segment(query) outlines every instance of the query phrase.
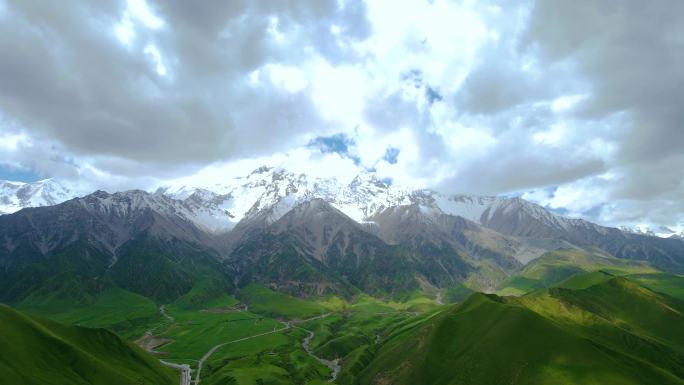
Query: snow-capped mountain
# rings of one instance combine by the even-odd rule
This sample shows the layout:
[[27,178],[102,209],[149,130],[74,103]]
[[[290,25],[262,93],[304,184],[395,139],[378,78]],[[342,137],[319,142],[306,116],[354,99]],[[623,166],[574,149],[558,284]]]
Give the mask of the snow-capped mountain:
[[264,217],[267,223],[274,222],[300,203],[316,199],[325,200],[359,223],[384,207],[409,203],[410,191],[389,186],[380,181],[371,174],[361,174],[349,184],[344,184],[333,178],[328,179],[312,178],[304,174],[297,174],[278,168],[261,167],[245,176],[222,181],[213,185],[199,186],[169,186],[160,188],[158,192],[186,202],[189,198],[199,207],[214,211],[226,221],[235,225],[244,218]]
[[658,226],[638,225],[636,226],[621,226],[620,230],[627,233],[643,235],[652,236],[663,238],[667,238],[671,237],[676,238],[684,238],[684,231],[678,233],[677,231],[670,228],[666,226]]
[[[271,284],[292,293],[350,292],[359,289],[374,293],[415,290],[425,284],[443,288],[468,279],[491,290],[511,273],[547,252],[561,248],[578,250],[604,257],[644,262],[664,271],[684,272],[684,242],[624,232],[585,221],[557,216],[539,205],[517,198],[448,195],[429,190],[412,190],[385,183],[371,173],[364,173],[347,182],[336,179],[317,178],[281,169],[262,167],[243,177],[232,178],[208,185],[169,185],[151,192],[132,190],[112,194],[100,191],[51,206],[24,210],[0,218],[0,270],[14,271],[54,256],[52,268],[58,269],[62,256],[76,259],[75,265],[87,267],[86,273],[102,277],[113,273],[122,286],[169,301],[190,290],[192,278],[185,271],[194,268],[193,278],[222,271],[231,285],[254,281]],[[161,274],[162,281],[174,284],[160,293],[145,283],[146,274]],[[46,274],[53,270],[44,269],[34,274]],[[27,281],[16,287],[31,287]],[[67,193],[56,196],[65,200]]]
[[203,213],[195,218],[202,228],[213,227],[217,230],[229,230],[243,219],[261,217],[268,223],[273,223],[299,204],[315,199],[322,199],[359,223],[369,222],[373,216],[388,208],[399,206],[416,205],[426,214],[459,216],[479,224],[487,224],[500,217],[515,211],[519,215],[533,218],[546,225],[561,229],[585,223],[584,221],[556,216],[540,206],[518,198],[507,198],[487,196],[447,195],[430,190],[413,190],[385,183],[372,173],[360,174],[349,183],[343,183],[336,179],[313,178],[303,174],[296,174],[280,168],[262,167],[244,176],[205,186],[165,186],[156,191],[182,201]]
[[[458,216],[505,234],[517,236],[544,236],[549,238],[581,229],[604,233],[606,228],[583,220],[558,216],[538,205],[520,198],[462,195],[448,195],[429,190],[414,190],[386,183],[371,172],[362,173],[348,183],[332,178],[318,178],[291,172],[284,169],[263,166],[241,177],[229,178],[205,185],[191,185],[171,184],[157,188],[152,195],[169,197],[177,201],[173,205],[177,214],[192,222],[202,230],[214,233],[227,233],[243,220],[257,219],[267,224],[275,222],[297,205],[317,198],[325,201],[358,223],[373,226],[373,217],[391,207],[415,205],[426,215],[438,216],[443,214]],[[75,197],[75,192],[54,180],[49,179],[37,182],[29,183],[0,181],[0,214],[12,213],[22,208],[53,205]],[[678,236],[670,229],[644,229],[638,228],[620,228],[627,233],[664,237]]]
[[425,210],[439,210],[452,215],[460,215],[472,220],[478,220],[482,213],[498,201],[496,197],[471,197],[465,196],[447,197],[428,190],[419,190],[415,191],[387,184],[371,173],[360,174],[348,184],[343,183],[336,179],[313,178],[303,174],[296,174],[280,168],[261,167],[244,177],[240,177],[205,186],[169,186],[160,188],[157,192],[185,201],[191,200],[199,207],[215,210],[223,210],[227,221],[235,224],[243,219],[263,216],[269,224],[274,222],[300,203],[316,199],[322,199],[359,223],[365,222],[372,216],[389,207],[418,203],[425,206]]
[[75,192],[62,184],[52,179],[47,179],[29,183],[0,180],[0,215],[15,212],[23,208],[30,207],[50,206],[75,197]]

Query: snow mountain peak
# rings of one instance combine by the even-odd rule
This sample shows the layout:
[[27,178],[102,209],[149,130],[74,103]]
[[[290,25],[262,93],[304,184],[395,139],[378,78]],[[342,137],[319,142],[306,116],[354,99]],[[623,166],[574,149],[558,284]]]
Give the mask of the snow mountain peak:
[[[261,166],[244,175],[201,184],[171,184],[160,187],[152,193],[136,190],[111,194],[100,192],[91,195],[99,198],[98,207],[125,210],[145,206],[161,212],[170,212],[193,223],[200,229],[213,233],[228,233],[241,221],[256,221],[271,225],[301,203],[317,200],[325,202],[359,224],[374,227],[374,218],[388,209],[414,205],[423,216],[438,217],[442,215],[458,216],[483,226],[522,236],[544,229],[549,235],[566,232],[576,228],[586,228],[605,233],[605,228],[583,220],[557,216],[541,206],[517,197],[480,196],[459,194],[449,195],[426,189],[411,189],[385,182],[373,172],[362,172],[348,182],[333,178],[322,178],[294,172],[278,167]],[[25,207],[49,206],[72,198],[77,194],[56,181],[49,179],[32,183],[0,181],[0,214],[10,213]],[[621,229],[625,232],[652,235],[661,233]]]
[[46,179],[29,183],[0,180],[0,215],[5,214],[12,213],[26,207],[36,207],[53,205],[74,197],[74,192],[65,186],[53,179]]

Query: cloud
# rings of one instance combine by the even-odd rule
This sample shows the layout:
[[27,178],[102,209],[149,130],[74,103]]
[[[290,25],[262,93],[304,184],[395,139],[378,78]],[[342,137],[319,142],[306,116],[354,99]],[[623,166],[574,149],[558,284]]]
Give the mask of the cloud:
[[615,211],[609,217],[623,220],[657,221],[673,225],[682,220],[681,200],[684,175],[684,158],[680,155],[684,144],[684,111],[677,101],[684,100],[684,26],[681,16],[684,12],[684,3],[677,1],[668,1],[647,7],[637,1],[614,2],[610,1],[545,1],[536,3],[524,39],[524,45],[536,47],[539,53],[538,60],[545,65],[571,61],[590,85],[588,92],[574,112],[577,117],[594,120],[617,114],[625,116],[620,126],[615,125],[616,156],[609,166],[622,176],[605,199]]
[[682,223],[684,113],[679,101],[684,99],[684,5],[674,0],[646,7],[636,0],[614,1],[410,1],[399,7],[392,1],[311,0],[307,1],[238,1],[189,3],[181,0],[109,0],[95,3],[73,0],[56,3],[0,0],[0,51],[8,53],[0,63],[0,167],[30,171],[38,175],[76,179],[111,189],[154,186],[170,180],[208,180],[263,163],[344,178],[368,169],[395,184],[457,192],[522,195],[560,212],[609,224],[656,222],[669,225]]
[[[17,1],[9,3],[0,30],[0,49],[9,53],[0,63],[0,110],[34,133],[60,143],[67,151],[84,156],[102,156],[149,164],[177,165],[192,164],[200,165],[219,160],[266,153],[303,143],[312,131],[328,129],[306,91],[308,81],[294,68],[312,57],[324,62],[345,60],[345,53],[329,49],[341,40],[352,41],[363,37],[367,30],[362,6],[338,6],[337,1],[281,2],[206,2],[191,6],[182,1],[81,2],[72,0],[57,4]],[[270,83],[256,87],[247,76],[254,71],[268,72]],[[336,35],[328,30],[331,23],[339,26]]]

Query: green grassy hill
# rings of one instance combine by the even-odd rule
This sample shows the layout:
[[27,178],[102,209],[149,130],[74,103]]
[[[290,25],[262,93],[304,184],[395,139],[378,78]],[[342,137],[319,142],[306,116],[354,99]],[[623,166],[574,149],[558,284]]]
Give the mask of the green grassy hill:
[[53,385],[94,384],[130,385],[153,384],[177,384],[179,375],[174,371],[161,365],[158,361],[131,344],[124,341],[114,334],[104,329],[92,329],[63,325],[31,316],[0,305],[0,379],[3,384],[49,384]]
[[657,273],[655,274],[637,274],[626,276],[631,280],[654,291],[666,294],[684,301],[684,277],[681,276],[663,273]]
[[496,294],[501,295],[521,295],[539,289],[556,286],[571,277],[589,272],[601,271],[613,275],[644,274],[658,273],[658,271],[644,262],[624,260],[585,252],[580,250],[570,249],[561,249],[549,252],[530,262],[520,271],[502,284]]
[[291,319],[313,317],[328,312],[328,308],[314,301],[310,301],[294,297],[275,291],[263,286],[253,284],[244,288],[240,291],[239,296],[242,300],[249,305],[250,311],[272,317],[281,317]]
[[536,384],[602,384],[684,384],[684,304],[676,299],[656,293],[618,276],[581,290],[558,288],[541,290],[519,298],[506,298],[493,295],[475,294],[462,304],[448,309],[428,321],[403,330],[384,343],[368,366],[359,374],[360,384],[444,384]]
[[580,273],[573,275],[561,282],[556,285],[556,287],[579,290],[580,289],[585,289],[595,285],[600,284],[609,280],[615,277],[614,275],[601,270],[588,273]]
[[128,338],[135,338],[144,333],[149,322],[161,320],[157,305],[151,299],[111,285],[98,294],[79,301],[74,299],[72,295],[31,295],[15,307],[20,310],[25,311],[60,322],[78,326],[106,328]]

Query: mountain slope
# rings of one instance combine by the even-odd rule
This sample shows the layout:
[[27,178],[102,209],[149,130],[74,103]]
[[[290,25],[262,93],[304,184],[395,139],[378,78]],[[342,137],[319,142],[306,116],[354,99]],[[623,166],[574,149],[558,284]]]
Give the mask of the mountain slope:
[[[523,264],[558,247],[577,247],[589,250],[596,249],[619,258],[646,261],[661,269],[677,273],[684,272],[684,242],[674,237],[666,239],[627,232],[594,224],[580,219],[565,218],[554,214],[539,205],[517,198],[459,195],[448,195],[429,190],[413,190],[385,183],[369,172],[360,174],[349,182],[331,178],[315,178],[278,168],[261,167],[243,177],[231,178],[207,185],[172,185],[159,188],[152,196],[156,200],[167,198],[166,205],[173,206],[174,213],[208,234],[230,234],[238,225],[258,219],[267,225],[273,223],[299,204],[314,199],[322,199],[371,231],[379,228],[381,237],[391,243],[392,226],[379,219],[390,210],[418,206],[424,216],[432,217],[433,222],[440,222],[440,216],[462,217],[484,229],[493,230],[483,236],[482,232],[469,234],[469,241],[515,258]],[[58,191],[57,182],[49,181],[36,182],[35,187],[7,182],[5,190],[0,191],[0,200],[23,202],[14,208],[57,203],[69,197],[68,193],[50,193],[41,201],[24,198],[41,195],[36,192],[20,194],[16,191]]]
[[581,275],[587,272],[603,271],[611,274],[620,275],[642,273],[653,273],[657,271],[646,262],[620,259],[606,255],[592,253],[579,249],[560,249],[546,253],[527,264],[510,278],[500,285],[498,293],[502,295],[518,295],[527,293],[537,289],[556,286],[576,275]]
[[54,322],[36,318],[0,305],[0,322],[2,329],[0,336],[0,377],[5,384],[55,384],[93,384],[97,385],[114,384],[175,384],[178,380],[177,374],[167,368],[135,346],[122,340],[112,333],[103,329],[92,329],[65,326]]
[[597,225],[581,219],[564,218],[553,214],[540,206],[519,198],[513,198],[501,201],[486,210],[481,217],[482,225],[506,235],[521,237],[541,238],[563,240],[580,247],[590,249],[595,248],[618,258],[645,261],[660,269],[676,272],[684,272],[684,242],[674,238],[662,238],[626,232],[617,229]]
[[678,299],[684,301],[684,277],[670,274],[634,274],[627,277],[633,281],[656,292],[663,293]]
[[390,336],[367,367],[357,374],[359,384],[505,384],[684,384],[684,346],[681,339],[684,334],[684,304],[619,278],[583,290],[554,289],[515,299],[509,299],[491,295],[475,294],[462,304],[451,308],[409,330]]
[[598,249],[619,258],[648,261],[659,268],[675,272],[684,272],[684,242],[675,238],[667,239],[624,232],[617,229],[600,226],[584,220],[561,217],[536,204],[517,198],[459,195],[447,195],[429,190],[413,190],[386,184],[371,173],[361,174],[348,183],[335,179],[311,178],[304,174],[295,174],[282,169],[262,167],[241,178],[229,179],[216,184],[197,187],[175,186],[162,188],[160,192],[178,199],[186,200],[195,195],[193,204],[211,211],[218,207],[225,208],[230,216],[224,230],[228,231],[242,221],[249,221],[259,217],[268,224],[273,223],[299,204],[314,199],[322,199],[358,223],[365,225],[369,231],[379,231],[379,235],[390,243],[394,242],[396,225],[382,220],[391,210],[404,210],[405,206],[419,208],[423,215],[439,222],[442,215],[463,218],[491,231],[489,239],[498,238],[511,247],[502,247],[496,251],[508,253],[524,263],[558,247],[577,247],[589,250]]
[[[321,294],[334,292],[348,294],[361,290],[380,295],[395,294],[419,289],[419,284],[415,276],[421,272],[421,264],[429,263],[433,256],[425,256],[419,259],[412,258],[409,252],[399,247],[387,244],[341,212],[323,200],[316,199],[301,203],[275,222],[247,233],[240,241],[226,261],[239,273],[241,285],[252,282],[275,285],[282,290],[296,293]],[[450,265],[455,275],[462,266],[455,260]],[[434,279],[445,272],[438,270],[429,278]]]
[[[53,206],[24,209],[13,214],[0,216],[0,299],[14,303],[41,290],[49,292],[71,287],[74,295],[81,295],[78,286],[95,292],[110,284],[161,301],[170,301],[186,293],[204,276],[224,288],[255,282],[274,285],[293,294],[350,293],[360,289],[386,296],[417,289],[435,294],[441,288],[458,287],[463,283],[476,290],[491,291],[543,254],[561,248],[572,248],[590,253],[649,263],[665,271],[677,273],[684,268],[684,241],[627,234],[580,220],[559,217],[536,205],[518,198],[448,196],[427,190],[408,190],[379,181],[372,173],[359,175],[347,184],[335,179],[312,178],[280,169],[260,168],[243,177],[204,187],[167,187],[152,193],[136,190],[110,194],[100,191]],[[575,265],[558,279],[580,271]],[[526,282],[531,290],[549,285]]]
[[216,250],[220,245],[214,237],[198,228],[186,218],[179,202],[161,195],[153,195],[138,190],[122,193],[110,194],[99,192],[49,207],[25,209],[13,214],[0,216],[0,292],[0,300],[15,303],[32,294],[70,290],[73,296],[94,295],[113,283],[137,293],[161,300],[170,300],[190,290],[193,282],[201,275],[217,276],[222,274]]

